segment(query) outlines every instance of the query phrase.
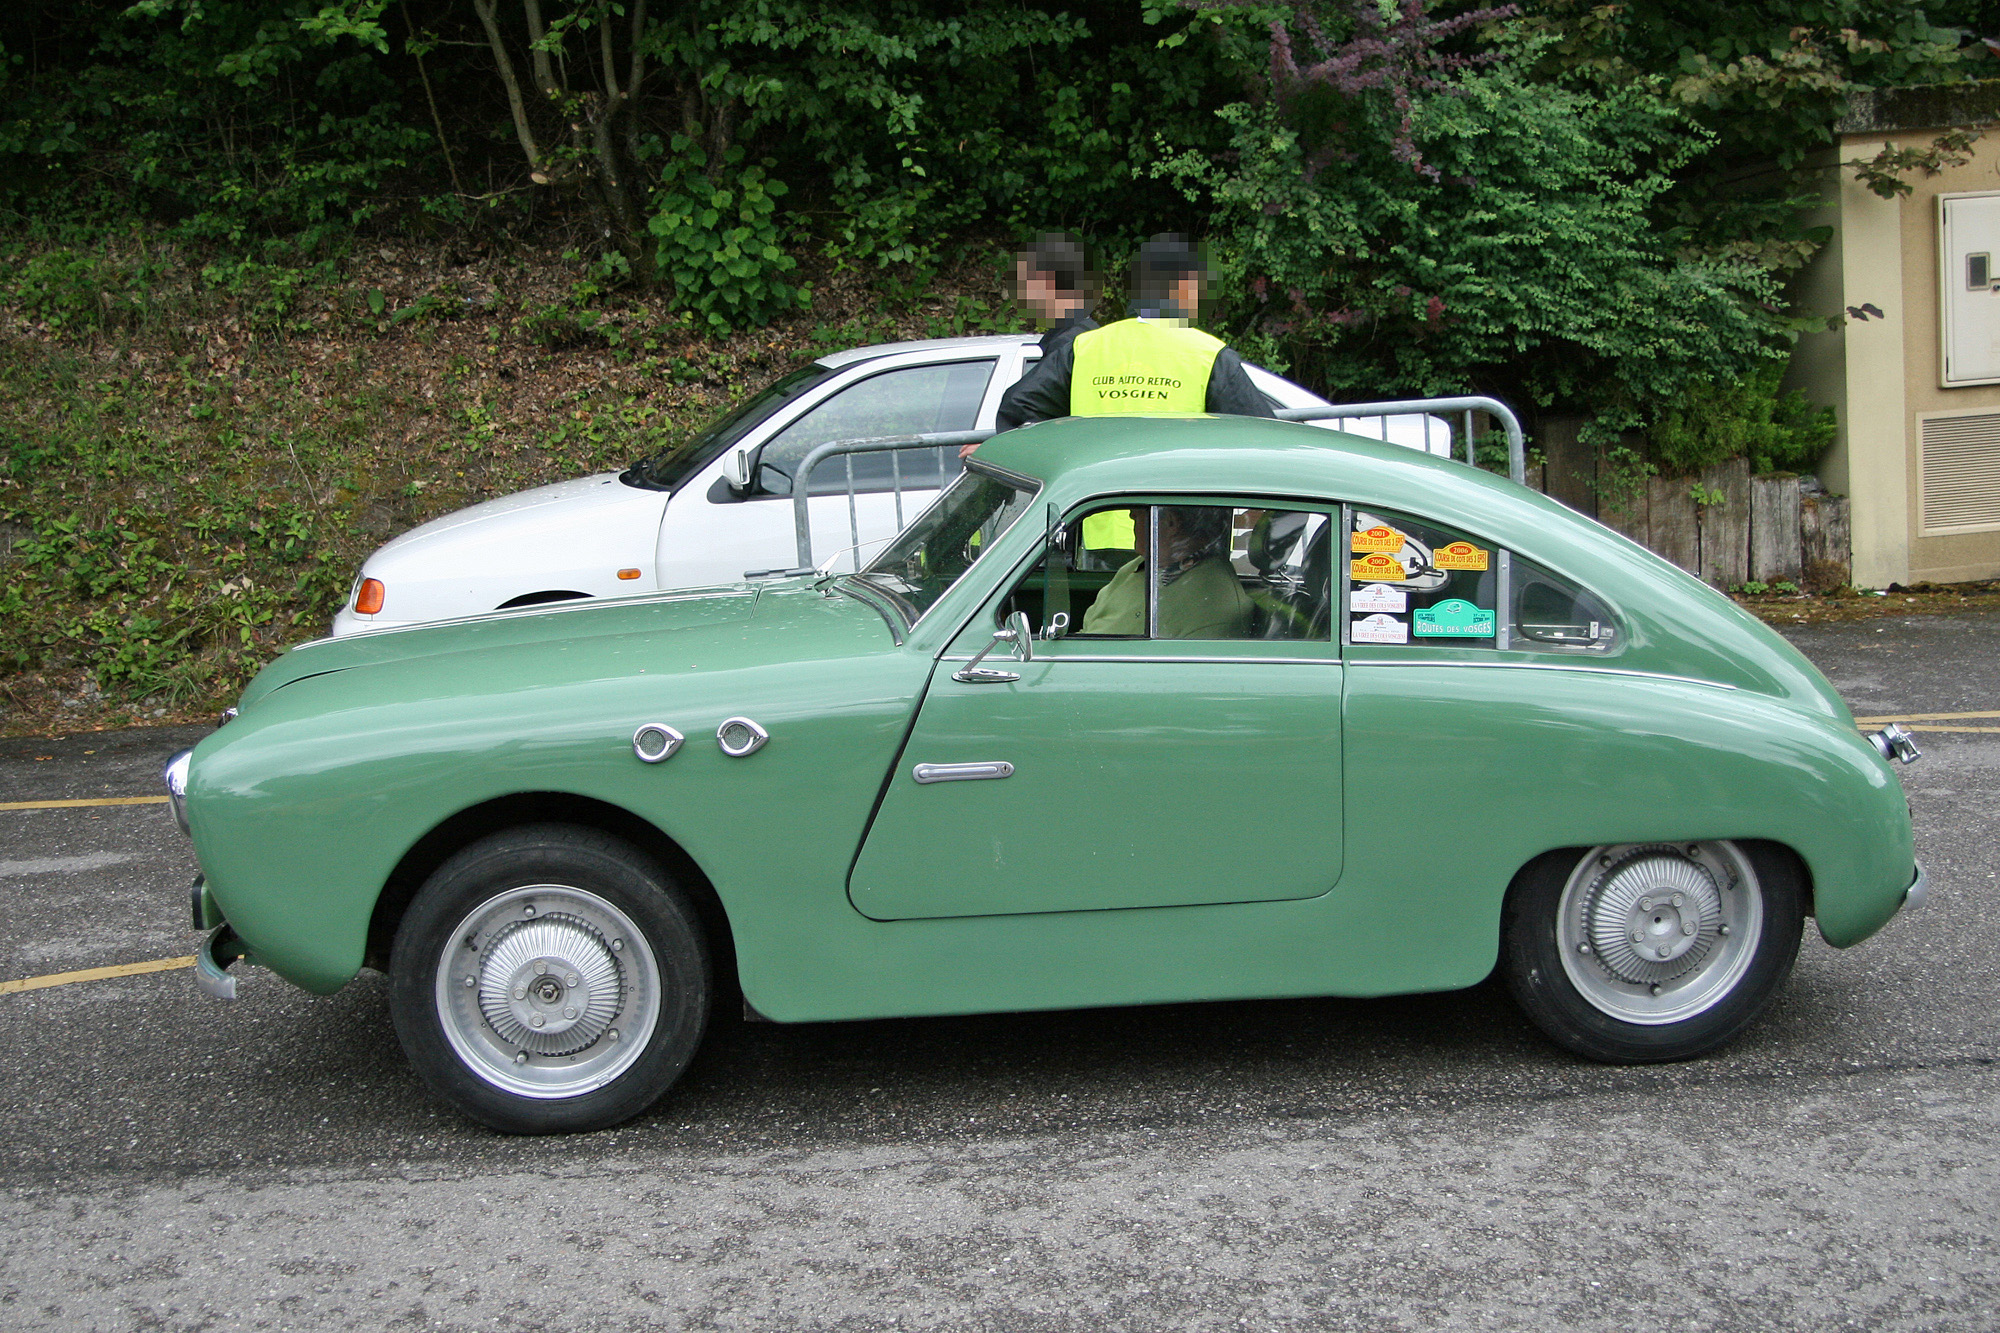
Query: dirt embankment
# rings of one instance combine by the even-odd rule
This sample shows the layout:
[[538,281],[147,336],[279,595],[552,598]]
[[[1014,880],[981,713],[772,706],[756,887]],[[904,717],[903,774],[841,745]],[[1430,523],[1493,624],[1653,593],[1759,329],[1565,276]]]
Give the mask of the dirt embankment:
[[666,299],[602,292],[576,261],[525,251],[374,242],[339,260],[305,267],[206,264],[165,247],[136,242],[126,250],[79,256],[20,247],[11,257],[16,283],[1,278],[0,392],[0,734],[65,731],[212,716],[282,647],[321,634],[368,550],[409,527],[476,501],[630,462],[681,442],[716,414],[793,366],[841,346],[1020,327],[998,289],[1001,251],[969,253],[954,270],[905,287],[852,271],[815,273],[812,307],[770,327],[713,340],[673,313]]

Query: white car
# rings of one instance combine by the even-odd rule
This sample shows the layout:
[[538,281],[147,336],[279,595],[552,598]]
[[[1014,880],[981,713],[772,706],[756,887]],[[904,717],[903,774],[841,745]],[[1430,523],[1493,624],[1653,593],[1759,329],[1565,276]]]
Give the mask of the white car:
[[[669,457],[654,456],[621,473],[601,473],[492,500],[434,519],[388,542],[367,558],[331,631],[340,635],[562,600],[709,585],[792,567],[798,559],[790,474],[807,452],[820,443],[885,435],[993,429],[1000,397],[1041,354],[1033,335],[1003,335],[877,345],[830,354],[773,383]],[[958,466],[955,449],[833,458],[816,470],[809,508],[814,556],[829,568],[852,569],[925,507]],[[1365,433],[1436,453],[1450,453],[1451,430],[1435,416],[1385,417]],[[1324,408],[1326,400],[1260,367],[1247,366],[1253,381],[1277,408]],[[1359,422],[1326,421],[1327,427],[1357,429]]]

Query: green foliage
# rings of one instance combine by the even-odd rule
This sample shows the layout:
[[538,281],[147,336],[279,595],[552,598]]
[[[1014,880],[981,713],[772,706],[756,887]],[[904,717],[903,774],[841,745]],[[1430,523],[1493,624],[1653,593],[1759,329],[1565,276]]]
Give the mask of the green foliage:
[[1487,389],[1593,412],[1600,441],[1638,423],[1705,377],[1741,377],[1774,352],[1782,331],[1770,308],[1780,295],[1771,274],[1746,261],[1684,255],[1651,211],[1703,137],[1680,113],[1638,93],[1555,90],[1528,79],[1532,45],[1500,65],[1461,74],[1451,92],[1412,101],[1409,133],[1432,175],[1396,161],[1387,116],[1351,122],[1326,166],[1314,173],[1308,144],[1273,104],[1228,106],[1233,152],[1225,164],[1189,152],[1164,165],[1195,199],[1213,200],[1229,290],[1249,293],[1228,315],[1249,346],[1275,343],[1295,366],[1338,396],[1380,397]]
[[670,143],[648,228],[657,241],[657,261],[661,274],[673,284],[679,303],[718,331],[767,322],[773,314],[807,304],[810,296],[783,276],[795,270],[797,261],[783,250],[776,216],[777,200],[787,193],[787,186],[767,175],[768,158],[763,165],[745,165],[741,147],[727,149],[712,178],[706,151],[679,134]]
[[129,258],[80,248],[56,248],[34,252],[22,263],[0,272],[0,296],[21,311],[46,323],[51,331],[62,334],[83,334],[116,327],[134,327],[144,322],[154,309],[156,289],[165,270],[163,265],[142,252]]
[[1734,382],[1699,381],[1688,386],[1683,398],[1665,410],[1649,434],[1653,451],[1663,475],[1687,476],[1732,458],[1747,457],[1754,473],[1812,471],[1833,441],[1836,427],[1832,410],[1814,408],[1800,391],[1779,394],[1782,367],[1771,363]]

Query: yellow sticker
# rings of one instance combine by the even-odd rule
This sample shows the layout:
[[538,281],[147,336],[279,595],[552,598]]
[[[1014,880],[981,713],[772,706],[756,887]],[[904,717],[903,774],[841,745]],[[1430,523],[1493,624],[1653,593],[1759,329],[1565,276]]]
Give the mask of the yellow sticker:
[[1406,579],[1405,569],[1393,556],[1377,552],[1351,560],[1351,578],[1357,582],[1400,582]]
[[1466,541],[1457,541],[1434,549],[1432,563],[1439,569],[1474,571],[1486,571],[1489,567],[1489,552]]
[[1376,525],[1366,529],[1355,531],[1351,538],[1351,549],[1355,552],[1379,552],[1394,554],[1402,549],[1406,540],[1403,534],[1385,525]]

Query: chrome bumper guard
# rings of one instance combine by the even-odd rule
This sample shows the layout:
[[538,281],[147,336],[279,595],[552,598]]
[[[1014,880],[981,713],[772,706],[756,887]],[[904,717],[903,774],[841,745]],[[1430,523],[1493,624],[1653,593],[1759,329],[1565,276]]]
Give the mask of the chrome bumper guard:
[[1903,907],[1906,911],[1923,907],[1926,900],[1928,884],[1927,874],[1921,864],[1916,863],[1913,879],[1907,890]]
[[194,971],[196,984],[204,993],[217,1000],[233,1000],[237,998],[237,979],[225,970],[234,962],[246,955],[247,948],[228,925],[224,924],[213,931],[198,950]]

